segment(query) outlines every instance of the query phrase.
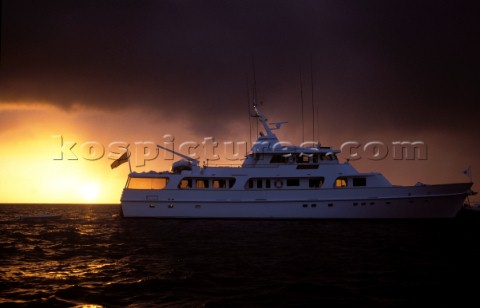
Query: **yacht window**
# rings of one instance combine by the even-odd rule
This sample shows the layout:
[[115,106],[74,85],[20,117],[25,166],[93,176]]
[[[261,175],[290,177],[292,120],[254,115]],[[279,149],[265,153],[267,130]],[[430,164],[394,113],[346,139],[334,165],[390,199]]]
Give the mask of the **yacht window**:
[[248,188],[252,189],[254,186],[253,187],[253,182],[254,180],[253,179],[249,179],[248,182]]
[[266,181],[265,185],[266,183],[265,187],[267,188],[271,188],[271,184],[270,179],[266,179]]
[[166,186],[168,182],[168,178],[150,178],[144,177],[146,178],[130,178],[127,188],[132,189],[164,189]]
[[303,154],[303,153],[299,155],[298,154],[296,161],[298,163],[308,163],[309,161],[309,155],[307,154]]
[[299,186],[300,184],[300,183],[299,179],[287,179],[286,181],[286,185],[289,186]]
[[183,179],[180,181],[179,188],[182,189],[188,189],[192,188],[192,180],[190,179]]
[[324,182],[324,178],[315,178],[313,179],[309,179],[309,187],[312,188],[320,188],[322,187]]
[[353,186],[366,186],[366,178],[364,177],[361,177],[357,178],[353,178]]
[[340,177],[336,179],[335,183],[335,187],[346,187],[347,185],[347,178],[343,177]]
[[329,153],[321,153],[320,156],[320,160],[337,160],[337,158],[335,154],[331,152],[327,152]]
[[257,184],[257,188],[262,188],[262,179],[258,179],[256,180]]
[[270,163],[287,163],[288,161],[288,157],[284,155],[273,155],[271,160]]
[[226,180],[222,179],[215,179],[212,184],[213,186],[213,188],[218,189],[222,189],[226,188]]
[[207,188],[209,187],[208,182],[208,180],[204,179],[197,179],[196,182],[196,188],[203,189],[203,188]]
[[[211,179],[211,188],[216,189],[223,189],[232,188],[235,182],[235,179],[223,178],[224,179],[213,178],[215,179]],[[199,179],[198,181],[197,179],[197,188],[208,188],[209,186],[209,180],[207,179]],[[199,181],[203,181],[203,183],[199,184]],[[199,187],[198,185],[202,186],[203,187]]]

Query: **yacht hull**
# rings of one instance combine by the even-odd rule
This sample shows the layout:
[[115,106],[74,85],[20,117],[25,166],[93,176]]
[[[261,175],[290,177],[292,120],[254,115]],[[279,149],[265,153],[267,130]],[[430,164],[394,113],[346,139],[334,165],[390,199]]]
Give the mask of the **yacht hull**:
[[384,188],[356,189],[322,189],[315,192],[309,191],[287,191],[283,190],[257,191],[225,191],[225,194],[193,191],[145,190],[133,190],[125,189],[122,196],[122,213],[124,217],[177,218],[249,219],[394,219],[435,218],[454,218],[462,208],[471,183],[431,185],[404,187],[393,186]]

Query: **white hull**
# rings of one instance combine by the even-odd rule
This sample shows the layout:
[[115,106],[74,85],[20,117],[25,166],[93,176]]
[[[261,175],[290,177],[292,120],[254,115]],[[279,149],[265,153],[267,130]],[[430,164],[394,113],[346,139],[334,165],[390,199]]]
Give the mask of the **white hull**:
[[[142,193],[144,198],[140,198],[139,191],[135,191],[137,198],[127,198],[129,191],[125,191],[122,200],[122,213],[124,217],[179,218],[207,218],[230,219],[390,219],[419,218],[454,218],[463,207],[465,192],[470,184],[453,184],[449,185],[438,185],[418,187],[393,187],[389,189],[378,189],[372,190],[366,194],[390,192],[390,197],[365,197],[355,198],[354,192],[327,190],[323,195],[336,198],[292,198],[291,194],[299,194],[290,192],[290,197],[279,192],[269,192],[268,195],[273,196],[278,195],[277,198],[255,198],[255,194],[243,192],[229,192],[230,198],[221,200],[209,200],[199,201],[198,194],[191,193],[193,200],[188,200],[188,194],[184,194],[182,198],[165,198],[164,201],[159,200],[144,201],[147,197],[152,199],[152,191]],[[161,191],[167,195],[175,195],[175,191]],[[241,195],[252,198],[240,200]],[[435,193],[442,190],[443,194]],[[339,198],[339,192],[343,198]]]

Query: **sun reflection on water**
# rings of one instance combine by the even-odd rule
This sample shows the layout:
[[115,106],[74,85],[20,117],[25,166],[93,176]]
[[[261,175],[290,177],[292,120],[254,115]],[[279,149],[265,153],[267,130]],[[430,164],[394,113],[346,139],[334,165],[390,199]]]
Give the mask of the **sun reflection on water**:
[[[25,303],[35,298],[41,298],[45,301],[73,296],[69,293],[75,293],[76,286],[93,290],[107,283],[116,281],[122,261],[110,258],[108,253],[111,246],[112,226],[117,218],[111,218],[112,206],[105,206],[104,212],[98,210],[100,206],[94,206],[96,211],[92,211],[92,206],[84,205],[73,206],[68,213],[61,208],[47,205],[43,206],[33,206],[29,210],[53,212],[63,214],[60,219],[50,220],[23,220],[10,215],[8,209],[0,213],[0,246],[6,255],[5,261],[0,268],[0,275],[5,283],[7,280],[10,287],[10,293],[0,295],[0,302],[11,302]],[[102,307],[95,303],[75,303],[69,307]],[[103,221],[107,221],[110,227],[106,227]],[[20,215],[31,214],[26,211]]]

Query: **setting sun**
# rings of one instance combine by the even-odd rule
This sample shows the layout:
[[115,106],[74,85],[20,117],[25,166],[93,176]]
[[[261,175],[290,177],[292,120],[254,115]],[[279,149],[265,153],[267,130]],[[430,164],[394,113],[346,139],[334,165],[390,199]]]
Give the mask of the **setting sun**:
[[[10,119],[16,119],[15,129],[4,130],[0,135],[0,169],[2,173],[0,180],[1,203],[118,203],[129,169],[125,165],[115,170],[110,169],[111,160],[105,155],[97,160],[90,160],[83,158],[87,155],[81,151],[81,144],[93,140],[107,146],[112,139],[98,133],[93,137],[93,132],[87,128],[80,129],[79,121],[84,123],[94,115],[81,109],[74,112],[67,112],[54,108],[43,108],[42,105],[32,103],[33,107],[29,109],[23,104],[15,105],[11,104],[4,108],[0,108],[0,115],[7,112]],[[71,150],[63,148],[58,135],[64,136],[64,142],[76,143],[75,147]],[[112,121],[109,126],[121,131]]]
[[81,186],[81,193],[83,197],[86,201],[96,201],[100,193],[100,188],[98,184],[94,183],[87,183]]

